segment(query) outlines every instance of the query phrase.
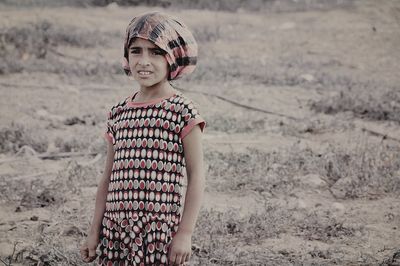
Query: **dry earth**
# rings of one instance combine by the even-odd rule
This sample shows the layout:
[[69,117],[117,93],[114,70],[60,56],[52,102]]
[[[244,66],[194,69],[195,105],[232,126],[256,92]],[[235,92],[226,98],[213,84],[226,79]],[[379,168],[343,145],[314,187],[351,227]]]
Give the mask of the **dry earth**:
[[[281,1],[279,6],[269,10],[251,11],[240,9],[235,12],[169,8],[165,10],[180,17],[193,29],[200,46],[199,67],[193,75],[176,83],[186,94],[197,102],[208,125],[203,139],[207,174],[207,185],[204,203],[193,239],[192,265],[400,265],[400,114],[400,1],[336,1],[336,6],[320,0],[321,6],[307,6],[308,1]],[[119,7],[115,5],[89,8],[0,5],[0,122],[0,257],[4,265],[83,265],[78,256],[79,243],[84,239],[93,210],[96,185],[102,171],[106,145],[102,138],[107,110],[120,99],[133,93],[136,88],[133,82],[123,75],[120,67],[121,43],[125,26],[132,16],[152,8],[146,7]],[[289,9],[295,3],[303,8]]]

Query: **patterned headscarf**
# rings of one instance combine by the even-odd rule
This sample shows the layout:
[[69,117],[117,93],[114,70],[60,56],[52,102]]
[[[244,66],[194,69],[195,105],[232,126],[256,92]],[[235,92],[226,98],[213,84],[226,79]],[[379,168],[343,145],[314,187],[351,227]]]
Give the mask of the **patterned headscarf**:
[[129,64],[129,53],[128,49],[133,39],[138,37],[150,41],[166,52],[165,56],[169,66],[169,75],[168,80],[173,80],[179,78],[184,74],[189,74],[195,69],[197,58],[198,49],[197,44],[192,34],[182,22],[171,16],[160,12],[151,12],[136,17],[132,19],[127,28],[124,45],[124,52],[123,67],[126,74],[131,75]]

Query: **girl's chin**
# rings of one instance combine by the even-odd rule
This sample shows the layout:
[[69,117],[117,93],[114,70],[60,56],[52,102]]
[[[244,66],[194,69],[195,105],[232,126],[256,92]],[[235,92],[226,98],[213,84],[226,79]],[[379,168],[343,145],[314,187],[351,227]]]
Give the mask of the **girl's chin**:
[[149,80],[137,80],[137,81],[141,87],[155,87],[161,84],[161,82],[156,82]]
[[166,82],[168,83],[168,80],[166,79],[162,80],[158,80],[151,78],[146,79],[144,78],[135,77],[135,79],[139,84],[142,87],[148,87],[163,86],[163,83]]

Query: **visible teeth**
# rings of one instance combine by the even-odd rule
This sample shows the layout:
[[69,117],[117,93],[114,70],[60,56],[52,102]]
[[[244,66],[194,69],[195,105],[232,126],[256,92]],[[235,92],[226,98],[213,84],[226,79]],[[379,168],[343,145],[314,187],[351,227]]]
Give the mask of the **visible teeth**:
[[139,74],[148,75],[152,72],[146,71],[139,71]]

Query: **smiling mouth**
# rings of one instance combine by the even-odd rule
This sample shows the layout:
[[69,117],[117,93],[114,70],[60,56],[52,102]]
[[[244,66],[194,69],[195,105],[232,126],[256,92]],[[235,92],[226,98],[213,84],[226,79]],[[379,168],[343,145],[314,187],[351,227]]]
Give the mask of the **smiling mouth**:
[[137,73],[141,76],[148,76],[153,73],[149,71],[137,71]]

